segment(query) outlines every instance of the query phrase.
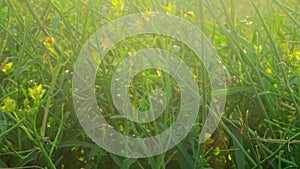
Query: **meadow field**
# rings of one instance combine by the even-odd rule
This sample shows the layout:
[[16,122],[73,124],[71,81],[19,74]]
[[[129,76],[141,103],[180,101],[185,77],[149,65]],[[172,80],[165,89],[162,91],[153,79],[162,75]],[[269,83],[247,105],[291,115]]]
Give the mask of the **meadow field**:
[[[103,169],[181,169],[236,168],[240,169],[257,168],[289,168],[293,169],[300,168],[300,0],[294,0],[99,0],[0,0],[0,168]],[[154,138],[168,132],[170,128],[174,128],[167,143],[155,142],[138,146],[144,138]],[[160,114],[146,114],[161,110]]]

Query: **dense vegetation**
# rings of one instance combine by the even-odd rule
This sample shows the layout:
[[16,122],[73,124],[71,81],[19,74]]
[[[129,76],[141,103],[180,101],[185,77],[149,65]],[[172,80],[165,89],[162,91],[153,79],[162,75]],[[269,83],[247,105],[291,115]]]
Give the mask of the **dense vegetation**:
[[[229,0],[225,1],[173,0],[73,0],[68,1],[52,0],[41,1],[37,0],[0,0],[0,168],[152,168],[183,168],[187,169],[210,168],[300,168],[300,11],[300,0]],[[170,104],[156,123],[136,124],[122,119],[115,108],[110,95],[111,78],[119,63],[125,58],[144,48],[158,48],[167,50],[179,57],[192,69],[205,105],[200,106],[199,115],[189,134],[176,146],[167,152],[153,157],[137,159],[121,157],[110,153],[99,147],[88,137],[78,121],[73,105],[72,94],[72,82],[73,72],[77,57],[87,40],[100,28],[115,19],[135,13],[141,13],[146,17],[151,17],[154,11],[178,16],[195,25],[202,30],[214,46],[226,70],[227,90],[219,93],[227,94],[226,104],[218,128],[205,143],[198,144],[198,138],[209,106],[211,96],[209,78],[201,61],[186,45],[179,41],[165,36],[150,34],[131,37],[115,45],[99,65],[95,87],[98,104],[108,121],[115,129],[124,134],[148,137],[164,131],[175,119],[180,108],[180,91],[174,79],[168,74],[160,70],[150,69],[141,72],[133,79],[129,91],[132,104],[138,109],[146,111],[149,107],[149,93],[156,88],[164,90]]]

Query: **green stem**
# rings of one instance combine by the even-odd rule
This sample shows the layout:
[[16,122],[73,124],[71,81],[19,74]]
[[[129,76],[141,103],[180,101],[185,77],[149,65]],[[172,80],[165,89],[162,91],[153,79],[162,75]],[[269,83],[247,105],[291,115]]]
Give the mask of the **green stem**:
[[225,122],[221,121],[220,124],[222,127],[226,132],[233,140],[237,145],[243,153],[245,156],[250,162],[254,167],[258,167],[258,166],[255,160],[252,159],[252,158],[240,143],[233,133],[231,131],[224,123]]
[[57,70],[55,74],[52,78],[50,89],[50,91],[47,101],[44,113],[42,125],[41,130],[41,136],[44,137],[46,132],[46,128],[47,124],[49,111],[50,107],[51,100],[53,96],[54,91],[57,79],[62,66],[60,65],[59,65]]
[[[202,108],[200,111],[202,110],[203,111],[202,116],[203,114],[203,119],[202,121],[204,124],[207,116],[207,110],[206,105],[208,104],[207,97],[207,85],[206,70],[204,66],[204,64],[202,64],[201,69],[202,82],[203,94],[203,103]],[[200,19],[201,29],[203,33],[203,36],[205,36],[205,24],[204,7],[204,1],[202,0],[200,3]],[[194,163],[194,169],[197,169],[198,167],[199,160],[200,156],[200,153],[202,146],[203,145],[199,144],[197,146],[195,165]],[[204,59],[207,53],[204,42],[204,40],[202,40],[201,43],[201,54]],[[204,39],[206,37],[204,37],[200,39]]]

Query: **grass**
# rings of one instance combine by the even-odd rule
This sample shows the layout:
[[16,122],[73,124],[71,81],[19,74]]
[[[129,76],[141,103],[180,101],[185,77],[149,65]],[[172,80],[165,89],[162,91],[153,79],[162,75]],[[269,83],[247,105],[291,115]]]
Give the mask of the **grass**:
[[[138,168],[186,168],[190,169],[207,168],[299,168],[300,136],[300,26],[299,0],[271,0],[255,0],[202,1],[168,0],[125,1],[124,6],[109,0],[70,1],[0,0],[0,146],[0,168]],[[137,159],[121,157],[110,153],[96,145],[83,130],[75,113],[72,96],[72,82],[74,67],[80,52],[87,40],[101,27],[120,17],[135,13],[142,12],[147,18],[151,11],[158,11],[178,16],[192,23],[202,30],[215,47],[226,70],[227,90],[211,93],[210,78],[201,61],[191,49],[180,41],[165,36],[150,34],[131,37],[115,45],[108,53],[98,67],[95,84],[97,102],[109,124],[124,135],[139,137],[148,137],[156,135],[168,129],[174,122],[180,110],[181,93],[176,80],[170,75],[162,70],[148,69],[137,74],[130,85],[129,92],[130,100],[137,110],[146,110],[150,108],[149,95],[153,90],[162,89],[165,93],[168,103],[164,111],[156,121],[148,123],[135,123],[122,118],[114,105],[111,95],[111,79],[119,64],[129,55],[146,48],[158,48],[166,50],[182,59],[191,68],[203,100],[196,121],[188,135],[177,145],[165,153],[152,157]],[[199,144],[198,138],[209,111],[212,96],[225,93],[227,97],[220,124],[210,138],[205,143]]]

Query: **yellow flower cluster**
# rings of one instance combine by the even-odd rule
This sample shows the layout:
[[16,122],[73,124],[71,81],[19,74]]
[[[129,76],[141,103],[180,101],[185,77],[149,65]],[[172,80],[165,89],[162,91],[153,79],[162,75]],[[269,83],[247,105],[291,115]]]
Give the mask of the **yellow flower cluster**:
[[63,53],[69,58],[71,58],[71,57],[73,54],[72,50],[68,50]]
[[288,57],[289,61],[300,61],[300,50],[297,51],[296,49],[295,51],[289,54]]
[[29,93],[30,97],[34,100],[40,100],[44,95],[46,91],[43,89],[42,90],[42,86],[41,84],[32,88],[28,88]]
[[119,12],[123,10],[124,4],[124,0],[112,0],[112,4],[117,11]]
[[51,53],[55,54],[56,53],[55,48],[55,39],[52,37],[46,37],[44,41],[44,45]]
[[196,16],[194,12],[194,11],[189,11],[184,15],[189,17],[193,20],[197,19],[196,18]]
[[176,9],[176,6],[171,3],[168,3],[168,5],[166,7],[167,14],[171,15],[172,13],[173,15]]
[[254,23],[251,21],[247,21],[246,24],[248,26],[250,26]]
[[254,45],[254,47],[256,54],[260,54],[261,53],[263,49],[261,45],[256,46],[258,45]]
[[13,64],[13,62],[8,62],[10,63],[5,64],[2,69],[3,72],[8,73],[9,73],[12,68]]
[[15,109],[15,101],[9,97],[8,97],[4,99],[3,102],[3,106],[0,107],[0,110],[4,112],[13,112]]

